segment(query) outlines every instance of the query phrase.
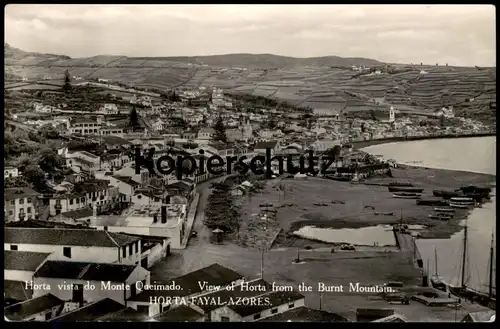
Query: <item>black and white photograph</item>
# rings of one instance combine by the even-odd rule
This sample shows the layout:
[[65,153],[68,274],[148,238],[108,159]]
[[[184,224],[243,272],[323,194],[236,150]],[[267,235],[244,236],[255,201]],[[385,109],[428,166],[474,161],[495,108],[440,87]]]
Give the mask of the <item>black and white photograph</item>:
[[494,5],[183,4],[8,4],[4,11],[4,317],[7,322],[390,322],[495,322],[496,310],[496,14]]

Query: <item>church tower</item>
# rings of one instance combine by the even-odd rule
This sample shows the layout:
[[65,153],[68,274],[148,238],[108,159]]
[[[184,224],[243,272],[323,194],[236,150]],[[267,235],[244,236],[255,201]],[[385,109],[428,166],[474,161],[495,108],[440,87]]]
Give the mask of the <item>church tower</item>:
[[393,106],[391,106],[389,112],[389,122],[391,122],[391,123],[395,121],[395,111]]

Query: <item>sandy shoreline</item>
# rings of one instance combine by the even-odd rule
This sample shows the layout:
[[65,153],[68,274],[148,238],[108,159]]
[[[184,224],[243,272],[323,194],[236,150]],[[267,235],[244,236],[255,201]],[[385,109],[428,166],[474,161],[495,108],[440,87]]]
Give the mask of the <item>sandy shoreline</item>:
[[[308,246],[315,248],[337,245],[330,243],[298,237],[292,233],[305,226],[338,229],[371,227],[369,226],[398,224],[402,213],[404,223],[410,225],[423,225],[425,229],[419,231],[421,239],[445,239],[462,229],[461,222],[468,217],[469,211],[457,209],[454,219],[447,221],[430,220],[428,216],[434,207],[426,206],[416,206],[416,200],[394,199],[386,187],[360,183],[356,184],[311,177],[305,179],[288,179],[268,181],[265,190],[250,198],[242,197],[242,216],[253,216],[261,211],[260,204],[272,203],[276,210],[275,225],[282,229],[272,248],[289,247],[303,247]],[[396,169],[392,169],[393,177],[375,177],[368,180],[367,184],[382,184],[397,181],[407,181],[424,189],[423,198],[432,197],[432,189],[455,189],[467,184],[490,185],[495,181],[495,176],[486,174],[438,169],[405,165]],[[286,191],[281,191],[276,187],[280,184],[284,186]],[[390,213],[394,216],[386,216],[374,213]],[[334,204],[333,201],[341,201],[345,204]],[[322,202],[325,206],[313,205]],[[281,206],[285,204],[292,204],[293,206]]]

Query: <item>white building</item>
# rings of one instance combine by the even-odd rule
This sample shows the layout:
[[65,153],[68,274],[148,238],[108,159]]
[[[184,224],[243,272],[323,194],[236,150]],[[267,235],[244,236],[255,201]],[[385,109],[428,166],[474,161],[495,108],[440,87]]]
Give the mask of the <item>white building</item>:
[[[128,298],[134,297],[138,292],[137,288],[150,283],[150,272],[138,265],[111,264],[107,263],[85,262],[54,260],[48,260],[34,273],[33,284],[42,288],[33,290],[33,298],[49,293],[66,302],[73,303],[80,306],[108,298],[125,306]],[[50,287],[48,290],[42,287]],[[59,284],[63,288],[58,288]]]
[[119,111],[117,106],[118,105],[110,103],[112,104],[105,104],[98,109],[97,113],[107,115],[115,115],[119,114]]
[[13,167],[5,167],[4,170],[4,179],[10,178],[14,178],[19,176],[19,172],[17,168]]
[[199,132],[198,133],[198,139],[203,140],[210,140],[214,134],[215,132],[216,131],[212,128],[208,128],[201,128]]
[[141,249],[140,238],[122,234],[112,233],[103,230],[38,228],[20,228],[6,227],[4,235],[4,250],[46,253],[51,253],[51,259],[96,262],[127,264],[138,264],[141,259]]
[[38,199],[39,193],[28,187],[21,188],[4,188],[4,221],[20,221],[38,218]]
[[83,118],[79,118],[72,120],[70,124],[70,134],[89,135],[99,135],[99,133],[101,126],[97,121],[91,119]]
[[23,283],[31,281],[36,270],[42,263],[48,259],[51,253],[47,253],[27,251],[22,251],[4,250],[4,280],[18,281]]

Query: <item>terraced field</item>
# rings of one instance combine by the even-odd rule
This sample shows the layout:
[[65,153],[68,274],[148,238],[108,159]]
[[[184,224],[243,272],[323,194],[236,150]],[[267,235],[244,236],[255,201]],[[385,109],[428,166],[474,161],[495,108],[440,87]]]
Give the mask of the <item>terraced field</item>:
[[[324,110],[345,108],[346,111],[361,111],[373,109],[387,109],[392,105],[402,111],[432,111],[446,105],[462,106],[469,98],[476,98],[484,94],[488,95],[487,100],[476,102],[475,107],[485,107],[493,96],[496,100],[496,69],[431,66],[411,66],[393,65],[402,72],[387,71],[387,73],[362,75],[348,67],[316,66],[298,66],[288,65],[282,68],[267,68],[264,62],[261,68],[256,67],[255,62],[246,69],[231,67],[201,65],[201,61],[188,62],[184,60],[176,62],[174,58],[129,58],[121,56],[97,56],[90,58],[67,59],[51,55],[40,55],[29,53],[22,55],[10,52],[5,61],[6,74],[36,80],[48,75],[54,80],[63,79],[65,69],[73,75],[88,78],[102,78],[134,85],[138,87],[166,90],[174,88],[197,88],[202,86],[223,88],[229,93],[245,93],[279,99],[296,105],[307,106]],[[475,108],[468,106],[469,111]]]

